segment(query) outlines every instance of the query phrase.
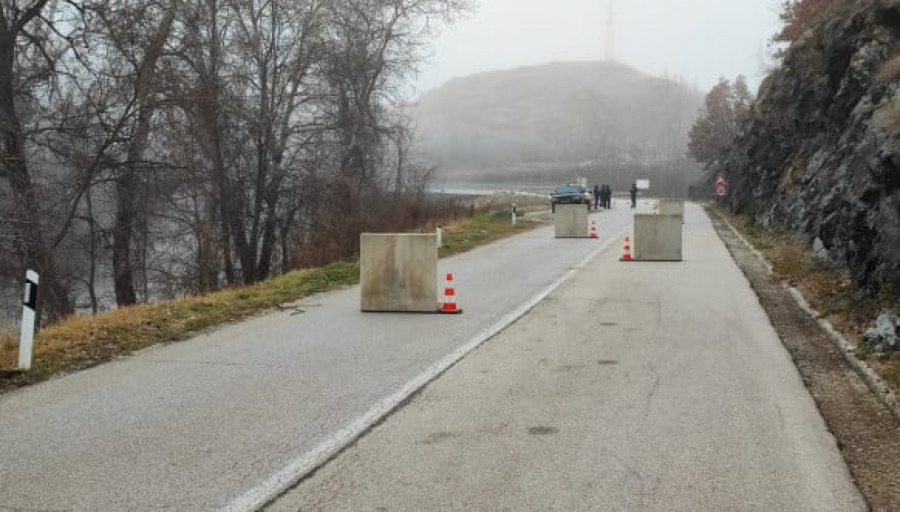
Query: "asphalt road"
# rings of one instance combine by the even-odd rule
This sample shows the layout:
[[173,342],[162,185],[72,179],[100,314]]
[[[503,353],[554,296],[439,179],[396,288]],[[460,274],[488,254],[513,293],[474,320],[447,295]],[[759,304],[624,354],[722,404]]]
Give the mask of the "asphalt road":
[[606,250],[519,321],[480,347],[428,386],[410,402],[270,507],[271,511],[314,510],[738,510],[842,511],[865,510],[865,505],[809,393],[745,279],[718,238],[702,210],[689,205],[684,233],[686,261],[678,263],[620,263],[616,246]]
[[556,240],[549,226],[440,262],[441,272],[454,272],[462,315],[363,314],[359,310],[359,291],[356,287],[300,301],[297,309],[269,314],[181,343],[151,349],[121,360],[0,396],[0,509],[51,510],[240,510],[253,507],[346,441],[441,368],[517,317],[631,223],[631,209],[621,207],[597,215],[601,240]]

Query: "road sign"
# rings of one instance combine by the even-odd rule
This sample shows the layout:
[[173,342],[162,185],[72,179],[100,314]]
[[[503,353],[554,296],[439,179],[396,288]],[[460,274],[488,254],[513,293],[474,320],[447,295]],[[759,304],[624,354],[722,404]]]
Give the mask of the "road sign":
[[716,195],[719,197],[723,197],[728,196],[729,184],[723,173],[719,173],[715,181],[714,188],[715,186]]

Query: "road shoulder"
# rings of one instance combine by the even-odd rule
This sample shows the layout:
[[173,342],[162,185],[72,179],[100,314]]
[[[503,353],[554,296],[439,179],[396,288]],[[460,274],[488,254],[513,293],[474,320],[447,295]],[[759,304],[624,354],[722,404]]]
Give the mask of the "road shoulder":
[[841,451],[858,486],[873,510],[900,510],[900,422],[868,387],[829,338],[828,334],[820,324],[800,307],[787,289],[771,277],[766,263],[721,219],[711,212],[714,227],[755,291],[773,326],[790,354],[828,427],[836,438]]

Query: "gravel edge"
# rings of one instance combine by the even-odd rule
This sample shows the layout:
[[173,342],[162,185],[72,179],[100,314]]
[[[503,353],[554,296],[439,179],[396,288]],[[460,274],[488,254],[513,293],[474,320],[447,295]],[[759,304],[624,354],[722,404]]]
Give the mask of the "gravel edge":
[[[846,360],[853,368],[870,389],[899,420],[900,418],[900,398],[866,361],[858,359],[855,347],[827,320],[822,317],[821,313],[812,308],[807,300],[799,289],[784,282],[782,286],[791,294],[798,306],[818,322],[829,338],[841,352]],[[730,229],[734,234],[766,267],[770,275],[775,273],[771,263],[766,260],[765,256],[750,243],[731,223],[707,209],[712,215],[716,215],[720,221]]]

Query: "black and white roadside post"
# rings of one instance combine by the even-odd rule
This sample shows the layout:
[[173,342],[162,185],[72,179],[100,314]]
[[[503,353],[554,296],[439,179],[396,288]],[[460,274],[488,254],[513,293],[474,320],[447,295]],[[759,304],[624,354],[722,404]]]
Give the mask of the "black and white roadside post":
[[512,224],[515,225],[517,224],[517,207],[515,202],[513,202],[512,205],[512,214],[511,216]]
[[23,304],[23,316],[21,325],[19,355],[18,365],[20,370],[30,370],[32,361],[33,342],[35,327],[39,278],[39,274],[29,269],[26,274],[25,286]]
[[442,225],[437,223],[436,228],[436,244],[438,249],[442,247]]

